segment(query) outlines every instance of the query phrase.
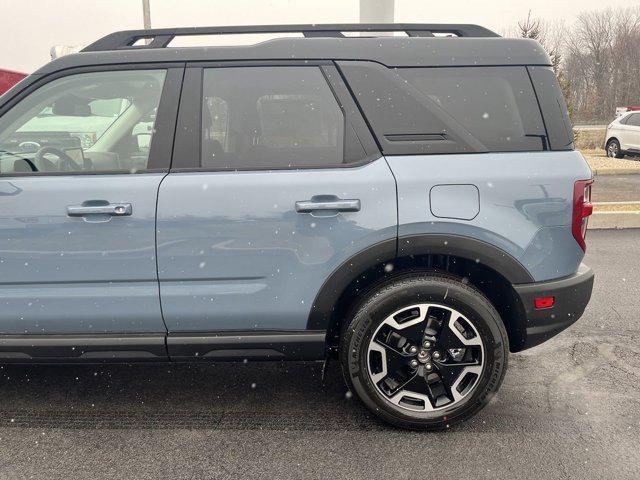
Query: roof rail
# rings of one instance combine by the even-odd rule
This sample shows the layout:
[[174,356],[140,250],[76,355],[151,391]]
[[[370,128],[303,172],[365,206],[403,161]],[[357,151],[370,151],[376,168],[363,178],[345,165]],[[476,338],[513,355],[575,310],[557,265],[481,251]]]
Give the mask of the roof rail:
[[[84,48],[82,52],[90,52],[137,48],[166,48],[174,38],[180,36],[211,35],[240,34],[291,33],[301,33],[306,37],[344,37],[343,32],[404,32],[411,37],[430,37],[447,34],[460,37],[499,37],[499,35],[481,26],[470,24],[325,24],[289,25],[232,26],[171,28],[123,31],[115,32],[104,37]],[[140,40],[147,40],[149,44],[134,45]]]

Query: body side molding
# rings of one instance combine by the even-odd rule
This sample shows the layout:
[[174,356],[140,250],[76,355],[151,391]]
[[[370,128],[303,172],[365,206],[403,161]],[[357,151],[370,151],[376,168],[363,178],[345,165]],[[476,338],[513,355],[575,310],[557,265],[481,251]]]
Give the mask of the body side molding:
[[99,335],[69,334],[61,334],[39,335],[34,334],[16,335],[0,335],[0,363],[64,363],[87,362],[91,363],[112,362],[157,361],[168,360],[165,341],[166,333],[150,333],[146,334],[105,334]]
[[325,352],[325,331],[237,331],[200,333],[194,332],[174,334],[169,333],[167,340],[167,345],[169,356],[173,361],[213,361],[236,360],[301,360],[310,361],[323,359]]

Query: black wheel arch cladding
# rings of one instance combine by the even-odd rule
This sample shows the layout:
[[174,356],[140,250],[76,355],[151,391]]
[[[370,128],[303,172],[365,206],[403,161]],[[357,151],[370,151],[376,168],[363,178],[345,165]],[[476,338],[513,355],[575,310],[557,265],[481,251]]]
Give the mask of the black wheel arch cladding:
[[357,253],[342,263],[325,281],[315,298],[307,322],[307,330],[321,330],[330,328],[335,307],[343,292],[364,273],[371,269],[399,259],[420,255],[448,255],[467,259],[483,265],[496,272],[512,284],[529,283],[535,281],[527,269],[511,255],[489,243],[469,237],[446,234],[425,234],[421,235],[412,235],[389,239],[378,243]]

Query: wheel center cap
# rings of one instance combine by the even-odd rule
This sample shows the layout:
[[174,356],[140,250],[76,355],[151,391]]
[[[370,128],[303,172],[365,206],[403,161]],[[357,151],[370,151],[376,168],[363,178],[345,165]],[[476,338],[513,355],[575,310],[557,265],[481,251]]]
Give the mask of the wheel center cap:
[[422,350],[418,353],[418,360],[423,363],[424,363],[430,360],[431,358],[431,356],[428,351]]

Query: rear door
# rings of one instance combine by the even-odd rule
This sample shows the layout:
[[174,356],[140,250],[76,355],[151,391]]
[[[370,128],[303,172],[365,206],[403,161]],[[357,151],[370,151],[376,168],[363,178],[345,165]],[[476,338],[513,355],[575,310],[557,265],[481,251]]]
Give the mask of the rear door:
[[175,357],[216,355],[212,332],[294,332],[306,329],[309,313],[316,295],[331,272],[353,254],[379,242],[396,237],[396,196],[393,176],[333,65],[283,62],[277,64],[236,66],[220,64],[193,65],[186,70],[172,170],[160,187],[158,209],[158,262],[163,312],[169,332],[169,353]]
[[15,105],[4,107],[0,121],[0,266],[2,273],[0,288],[0,330],[4,355],[21,357],[37,355],[98,358],[105,356],[161,356],[166,353],[164,346],[165,327],[161,316],[155,254],[155,215],[158,186],[168,170],[183,69],[158,66],[137,68],[112,66],[101,69],[81,69],[37,85]]

